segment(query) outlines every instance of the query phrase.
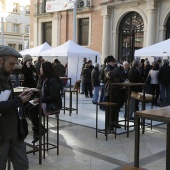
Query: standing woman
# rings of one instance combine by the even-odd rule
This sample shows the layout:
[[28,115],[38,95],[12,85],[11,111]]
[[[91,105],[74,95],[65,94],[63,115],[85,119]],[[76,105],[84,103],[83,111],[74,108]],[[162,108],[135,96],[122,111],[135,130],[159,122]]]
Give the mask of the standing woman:
[[[37,88],[41,89],[42,95],[42,103],[46,103],[46,106],[52,104],[54,105],[57,111],[58,111],[61,109],[62,105],[62,101],[60,92],[60,88],[61,84],[60,79],[55,73],[53,68],[52,63],[46,61],[42,63],[42,67],[40,70],[40,76],[39,83]],[[34,105],[30,104],[26,106],[25,111],[32,123],[33,136],[33,140],[32,143],[34,143],[38,141],[39,139],[39,104],[35,105]],[[46,133],[46,129],[42,126],[42,130],[41,135],[43,135]],[[34,100],[34,104],[39,103],[39,98],[35,98]]]
[[151,75],[151,80],[150,84],[151,88],[151,92],[153,96],[153,104],[154,106],[158,106],[157,101],[159,97],[160,91],[160,89],[158,79],[159,67],[159,63],[157,62],[156,61],[153,65],[152,71],[151,69],[149,72],[150,77]]
[[33,60],[31,56],[28,54],[24,56],[23,59],[23,66],[21,71],[24,76],[24,80],[22,84],[23,87],[36,88],[37,84],[37,76],[36,69],[33,64],[32,61]]

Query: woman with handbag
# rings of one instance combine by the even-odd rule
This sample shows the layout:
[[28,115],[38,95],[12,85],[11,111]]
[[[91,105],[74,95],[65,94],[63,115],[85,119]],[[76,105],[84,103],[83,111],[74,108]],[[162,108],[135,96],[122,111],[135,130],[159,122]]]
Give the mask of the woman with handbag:
[[[46,108],[45,108],[47,112],[51,112],[58,111],[61,109],[62,105],[62,101],[60,91],[61,82],[59,77],[55,74],[52,64],[49,62],[46,62],[42,63],[42,68],[40,69],[41,75],[39,79],[39,83],[37,87],[37,88],[41,89],[42,93],[42,103],[44,103],[46,104]],[[36,105],[28,104],[30,105],[26,106],[25,110],[32,123],[33,127],[32,126],[33,134],[33,139],[32,143],[34,143],[38,141],[39,139],[39,98],[35,98],[33,101],[34,104],[38,104]],[[46,129],[42,126],[42,130],[41,134],[43,135],[46,133]]]

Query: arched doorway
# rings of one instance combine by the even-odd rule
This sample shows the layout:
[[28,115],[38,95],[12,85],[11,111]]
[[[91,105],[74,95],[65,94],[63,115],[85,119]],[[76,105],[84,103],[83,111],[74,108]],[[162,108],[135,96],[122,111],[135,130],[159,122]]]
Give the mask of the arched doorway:
[[169,16],[166,26],[166,39],[169,39],[170,37],[170,16]]
[[134,57],[134,51],[143,47],[143,43],[144,33],[143,28],[144,30],[144,23],[142,17],[136,12],[131,12],[127,14],[122,20],[119,27],[119,52],[118,56],[119,60],[125,59],[126,60],[130,62],[133,61]]

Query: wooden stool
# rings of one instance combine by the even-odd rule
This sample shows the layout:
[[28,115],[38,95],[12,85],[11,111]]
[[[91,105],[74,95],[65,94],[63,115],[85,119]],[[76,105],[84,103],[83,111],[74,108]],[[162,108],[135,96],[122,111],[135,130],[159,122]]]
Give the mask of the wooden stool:
[[[117,105],[116,103],[108,102],[99,102],[101,103],[97,103],[96,106],[96,139],[97,137],[97,133],[100,133],[105,134],[106,138],[106,142],[108,138],[108,134],[110,134],[110,132],[108,132],[108,128],[111,122],[109,120],[109,108],[112,107],[116,107],[116,112],[117,110]],[[106,109],[105,114],[105,129],[98,129],[98,106],[105,106]],[[116,126],[115,128],[115,139],[116,137]]]
[[[42,142],[43,148],[42,146],[43,153],[43,157],[45,160],[45,151],[49,151],[49,150],[57,148],[57,155],[59,155],[59,115],[60,111],[55,111],[57,112],[54,112],[48,116],[52,115],[56,115],[56,122],[57,138],[57,143],[55,144],[49,143],[49,132],[48,134],[49,130],[49,117],[47,116],[43,116],[43,122],[44,126],[47,130],[47,132],[43,137],[43,144]],[[50,146],[52,147],[49,147]]]
[[[137,94],[133,96],[132,94],[131,97],[132,97],[136,100],[141,102],[145,104],[147,103],[151,103],[151,109],[153,109],[153,95],[149,94],[145,94],[145,99],[143,99],[143,94],[141,93],[135,93]],[[141,124],[143,125],[142,132],[143,134],[145,130],[145,120],[143,119]],[[151,131],[152,129],[152,119],[150,125],[151,127]]]
[[[63,106],[64,113],[65,115],[65,110],[68,110],[69,112],[70,117],[72,112],[72,111],[76,110],[76,114],[78,114],[78,91],[76,90],[64,90],[64,108]],[[65,105],[65,101],[66,97],[65,97],[67,92],[68,93],[70,94],[69,107],[66,107]],[[72,105],[72,94],[73,94],[76,93],[76,108],[73,108]]]
[[141,170],[143,169],[139,168],[133,166],[127,165],[129,166],[126,166],[120,169],[121,170]]

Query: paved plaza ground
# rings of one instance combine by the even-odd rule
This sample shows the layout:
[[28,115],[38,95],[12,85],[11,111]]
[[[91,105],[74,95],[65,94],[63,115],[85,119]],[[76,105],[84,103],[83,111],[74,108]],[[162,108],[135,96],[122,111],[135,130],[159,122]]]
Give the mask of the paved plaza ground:
[[[39,165],[38,154],[28,154],[29,161],[30,165],[30,170],[98,170],[120,170],[124,166],[128,164],[133,166],[134,158],[134,133],[133,128],[128,138],[126,133],[121,134],[124,130],[124,128],[119,129],[120,134],[118,134],[116,140],[114,134],[109,134],[107,142],[104,134],[98,134],[97,140],[95,134],[96,105],[92,104],[92,98],[85,98],[83,94],[79,94],[79,103],[78,116],[74,110],[71,117],[68,112],[64,115],[62,110],[60,116],[59,151],[59,155],[56,154],[56,149],[51,150],[48,152],[46,152],[46,159],[43,159],[42,165]],[[145,134],[141,134],[140,153],[140,165],[143,169],[152,170],[165,170],[166,158],[166,124],[154,126],[152,130],[148,126],[146,129]],[[56,143],[56,124],[55,117],[52,117],[48,120],[50,121],[49,125],[50,131],[49,141],[52,143]],[[99,127],[102,128],[104,127],[104,112],[99,110]],[[31,127],[26,141],[31,143],[32,137]],[[120,112],[120,119],[122,119],[124,114],[124,108],[122,108]],[[75,106],[75,96],[73,96],[73,106]],[[148,103],[146,109],[150,109],[150,105]],[[68,103],[68,95],[67,97],[67,105]],[[154,124],[158,124],[156,121]]]

